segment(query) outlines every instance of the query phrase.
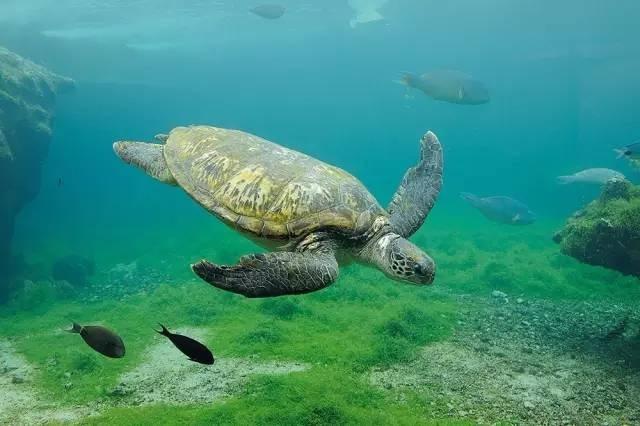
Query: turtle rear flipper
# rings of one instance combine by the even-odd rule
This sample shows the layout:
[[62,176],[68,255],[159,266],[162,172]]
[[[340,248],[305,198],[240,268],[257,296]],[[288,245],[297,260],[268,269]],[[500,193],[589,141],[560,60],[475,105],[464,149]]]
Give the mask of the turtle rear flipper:
[[400,235],[407,238],[419,229],[433,207],[440,192],[442,184],[443,162],[442,147],[435,134],[429,131],[421,138],[421,153],[419,163],[408,170],[404,176],[400,186],[394,195],[387,209],[390,215],[390,222],[393,230]]
[[162,182],[173,185],[177,185],[176,181],[169,169],[164,157],[164,146],[159,144],[130,141],[120,141],[113,144],[113,148],[116,154],[125,162],[133,165],[141,169],[150,176]]
[[272,252],[272,253],[248,255],[241,258],[239,263],[233,266],[219,266],[205,260],[200,261],[192,266],[193,271],[201,278],[212,285],[218,288],[253,298],[309,293],[326,287],[333,283],[338,277],[338,264],[333,252]]

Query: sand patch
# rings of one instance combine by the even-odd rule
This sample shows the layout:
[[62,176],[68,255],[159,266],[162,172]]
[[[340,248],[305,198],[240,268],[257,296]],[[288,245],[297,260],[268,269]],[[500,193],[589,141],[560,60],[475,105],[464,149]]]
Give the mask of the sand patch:
[[[250,376],[258,374],[285,374],[306,370],[307,366],[301,363],[281,362],[261,362],[256,358],[216,358],[215,364],[210,367],[189,361],[168,339],[158,336],[158,342],[147,350],[142,364],[121,376],[121,382],[112,392],[113,396],[122,398],[122,405],[137,405],[161,403],[174,405],[210,403],[240,391]],[[195,329],[180,329],[181,333],[202,341],[203,331]]]
[[560,307],[546,304],[518,304],[498,302],[477,305],[464,312],[453,340],[426,346],[414,362],[372,372],[371,382],[393,393],[401,401],[414,391],[432,408],[436,416],[471,419],[474,423],[485,424],[500,421],[531,424],[628,424],[640,422],[640,371],[636,362],[635,331],[614,341],[603,339],[618,319],[623,318],[627,311],[613,307],[597,307],[586,304]]
[[[307,369],[306,365],[293,362],[262,362],[255,358],[216,358],[215,365],[207,366],[191,362],[164,337],[158,336],[155,343],[147,349],[142,363],[122,376],[120,384],[113,389],[110,397],[82,406],[62,407],[57,403],[38,392],[36,387],[37,367],[32,366],[16,352],[8,341],[0,340],[0,425],[36,425],[52,423],[75,423],[88,416],[95,415],[111,407],[126,407],[158,403],[177,405],[210,403],[239,392],[253,374],[286,374]],[[185,334],[203,340],[204,331],[196,329],[179,329]]]
[[37,393],[31,382],[35,374],[34,369],[23,357],[17,354],[9,342],[0,339],[0,424],[14,425],[23,424],[33,425],[54,422],[63,423],[76,421],[90,412],[89,408],[60,408]]

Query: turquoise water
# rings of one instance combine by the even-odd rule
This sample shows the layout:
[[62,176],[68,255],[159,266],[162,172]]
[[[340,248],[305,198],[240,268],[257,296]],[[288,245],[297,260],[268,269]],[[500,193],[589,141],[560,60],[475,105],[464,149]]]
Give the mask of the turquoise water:
[[[556,423],[556,414],[542,409],[554,386],[542,380],[551,373],[539,368],[540,391],[528,388],[512,407],[494,411],[491,399],[458,410],[446,406],[465,392],[435,380],[411,387],[374,385],[369,375],[394,365],[409,365],[420,374],[419,354],[444,342],[456,348],[469,320],[464,312],[479,310],[477,303],[495,306],[494,289],[508,294],[512,306],[522,297],[542,319],[545,309],[562,319],[565,306],[579,306],[568,317],[594,302],[605,313],[588,320],[577,347],[614,327],[628,313],[638,321],[639,281],[602,268],[585,266],[561,254],[550,238],[570,214],[598,196],[599,185],[557,185],[556,177],[592,167],[612,167],[638,184],[640,174],[625,161],[616,159],[613,149],[635,141],[639,136],[640,7],[632,0],[610,4],[594,1],[539,2],[390,0],[379,9],[384,20],[350,27],[353,11],[345,1],[284,2],[285,16],[269,21],[247,12],[254,2],[97,2],[10,0],[0,5],[0,45],[77,81],[74,92],[58,96],[53,139],[42,172],[40,193],[18,215],[12,248],[28,262],[24,278],[37,282],[50,282],[50,266],[63,255],[80,254],[96,262],[90,287],[70,296],[52,295],[9,303],[1,320],[9,324],[2,334],[28,362],[44,369],[29,381],[41,400],[53,399],[64,411],[89,406],[97,423],[146,422],[161,418],[167,423],[226,422],[240,424],[369,424],[446,422]],[[334,286],[318,294],[281,299],[287,302],[248,301],[209,287],[190,272],[189,264],[204,257],[232,265],[239,256],[261,250],[219,222],[177,188],[163,185],[121,162],[111,150],[114,140],[149,140],[175,126],[205,124],[247,131],[343,168],[357,177],[385,207],[407,169],[418,161],[419,139],[428,129],[436,132],[444,148],[444,187],[436,207],[413,241],[430,252],[439,267],[435,287],[426,289],[398,284],[363,266],[349,266]],[[223,359],[256,356],[262,361],[306,362],[306,372],[254,378],[212,402],[187,401],[186,408],[168,397],[141,409],[126,399],[114,402],[108,394],[126,372],[151,361],[142,355],[158,342],[146,331],[160,320],[172,322],[173,329],[197,329]],[[461,70],[486,84],[492,98],[488,104],[468,106],[436,101],[393,82],[406,71],[421,73],[440,69]],[[138,352],[120,364],[108,363],[75,340],[51,332],[65,326],[70,314],[88,323],[103,323],[129,333]],[[490,222],[458,197],[460,192],[515,197],[537,213],[537,222],[522,228]],[[608,376],[630,377],[620,407],[573,409],[561,404],[569,422],[628,424],[640,421],[640,409],[632,399],[640,390],[637,369],[629,367]],[[594,381],[612,364],[607,351],[576,351],[582,363],[572,368]],[[137,262],[139,275],[113,295],[104,287],[123,285],[108,278],[116,265]],[[46,371],[49,355],[26,334],[54,346],[63,366]],[[389,347],[402,347],[402,357],[378,347],[385,326],[411,329],[391,332]],[[538,362],[554,364],[554,338],[541,334],[550,348]],[[64,388],[66,372],[77,378],[67,396],[50,397]],[[87,356],[90,368],[64,360],[66,356]],[[636,354],[632,336],[615,348]],[[247,338],[254,329],[271,330],[275,336]],[[431,395],[432,387],[445,386],[444,394]],[[343,389],[336,389],[339,378],[346,377]],[[442,362],[439,367],[468,371]]]

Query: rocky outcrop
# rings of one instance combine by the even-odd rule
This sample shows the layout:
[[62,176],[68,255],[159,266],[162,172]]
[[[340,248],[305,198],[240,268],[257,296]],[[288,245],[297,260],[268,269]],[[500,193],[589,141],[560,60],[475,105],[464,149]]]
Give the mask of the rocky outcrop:
[[42,67],[0,47],[0,300],[7,294],[10,256],[10,248],[15,218],[22,207],[36,196],[39,190],[41,167],[47,154],[52,132],[52,123],[56,94],[73,88],[73,80],[57,75]]
[[584,263],[601,266],[616,270],[624,274],[640,277],[640,186],[635,186],[625,180],[613,180],[606,184],[600,197],[581,210],[577,212],[569,219],[564,228],[555,234],[554,241],[559,244],[563,253],[573,257]]

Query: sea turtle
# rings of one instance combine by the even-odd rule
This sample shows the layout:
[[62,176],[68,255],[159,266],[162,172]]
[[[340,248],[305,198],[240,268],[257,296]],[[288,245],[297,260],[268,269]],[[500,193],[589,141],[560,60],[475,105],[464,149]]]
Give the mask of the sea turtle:
[[341,169],[243,131],[205,126],[176,127],[167,135],[156,135],[157,143],[119,141],[114,144],[114,151],[124,161],[140,168],[152,177],[165,183],[179,186],[200,204],[232,228],[238,230],[273,252],[243,256],[235,266],[220,266],[204,260],[192,265],[193,272],[215,287],[250,297],[265,297],[312,292],[327,287],[337,279],[339,264],[353,260],[377,267],[390,278],[420,285],[432,284],[435,274],[435,264],[429,256],[407,239],[417,231],[434,205],[442,184],[442,148],[435,134],[429,131],[421,138],[421,153],[419,163],[407,171],[387,210],[383,209],[359,180]]

